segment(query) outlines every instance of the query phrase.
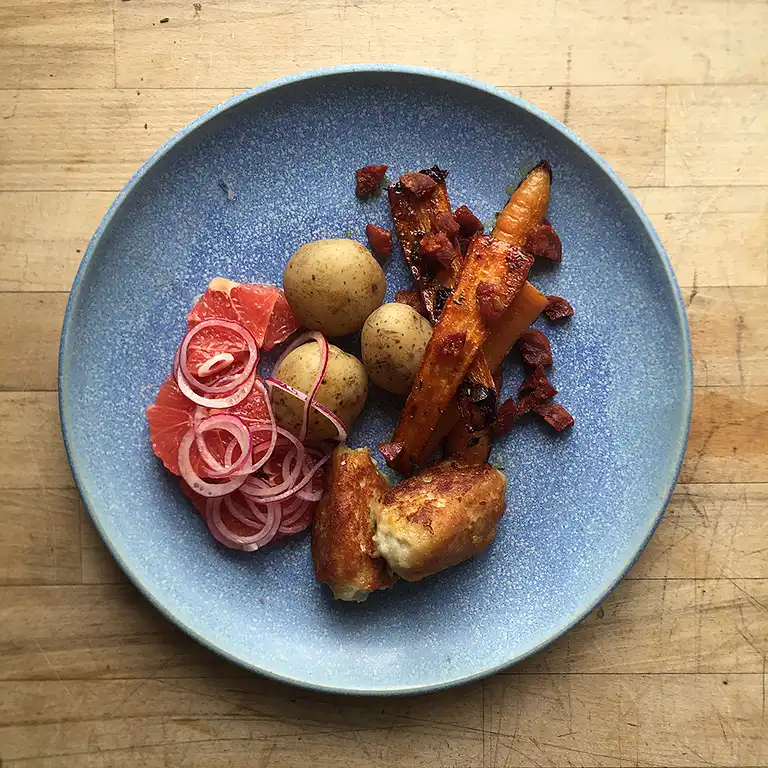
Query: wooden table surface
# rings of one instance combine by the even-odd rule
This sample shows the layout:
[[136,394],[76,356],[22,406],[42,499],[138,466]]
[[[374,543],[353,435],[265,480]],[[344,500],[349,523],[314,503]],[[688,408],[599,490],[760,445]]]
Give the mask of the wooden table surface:
[[[423,2],[403,0],[167,0],[0,0],[0,593],[0,763],[4,766],[151,766],[258,766],[491,768],[505,766],[768,766],[768,218],[768,3],[764,0],[547,0]],[[115,194],[157,145],[208,107],[269,78],[322,65],[373,61],[433,65],[471,75],[519,94],[565,122],[608,159],[638,195],[665,243],[686,296],[694,345],[696,383],[693,422],[680,485],[651,544],[619,588],[583,623],[539,655],[484,682],[433,695],[398,699],[356,699],[317,695],[261,679],[216,658],[167,622],[131,587],[106,552],[77,498],[60,439],[56,400],[56,355],[66,295],[87,241]]]

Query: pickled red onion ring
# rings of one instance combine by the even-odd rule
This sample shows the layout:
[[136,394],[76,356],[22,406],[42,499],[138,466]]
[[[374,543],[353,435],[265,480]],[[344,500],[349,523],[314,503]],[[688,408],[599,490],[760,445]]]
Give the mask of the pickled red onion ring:
[[329,345],[325,337],[319,331],[309,331],[298,338],[282,353],[273,370],[278,370],[281,363],[292,351],[301,346],[312,341],[316,341],[320,348],[320,361],[314,381],[308,392],[303,399],[304,403],[302,422],[298,437],[302,442],[306,439],[310,424],[310,413],[318,390],[326,373],[329,359]]
[[[207,477],[219,479],[233,474],[247,464],[252,448],[252,438],[247,426],[239,417],[229,414],[216,414],[202,419],[194,427],[196,444],[203,460],[208,466]],[[228,432],[234,437],[225,456],[225,465],[220,464],[209,450],[204,438],[205,433],[214,429]],[[240,446],[240,457],[233,463],[234,446]]]
[[317,462],[304,477],[291,487],[286,490],[271,496],[260,496],[259,502],[267,504],[279,502],[292,497],[309,483],[317,472],[330,458],[330,453]]
[[[348,434],[347,428],[341,420],[328,408],[317,402],[312,402],[311,407],[326,417],[333,425],[338,433],[333,439],[341,443],[346,441]],[[270,391],[274,387],[294,396],[306,403],[308,399],[308,395],[300,391],[280,380],[270,376],[266,381],[266,385]]]
[[251,536],[245,537],[234,533],[225,524],[221,516],[221,499],[211,499],[206,506],[206,520],[210,528],[215,530],[219,535],[215,537],[227,546],[245,551],[253,551],[269,543],[277,533],[282,519],[282,508],[280,504],[268,504],[266,520],[260,531]]
[[256,372],[254,368],[247,380],[237,389],[229,395],[218,398],[206,398],[194,392],[184,375],[180,367],[179,367],[176,373],[176,381],[179,388],[186,397],[194,403],[208,408],[219,409],[229,408],[240,403],[250,394],[256,380]]
[[231,353],[219,353],[214,355],[202,363],[198,368],[196,375],[198,379],[207,377],[221,372],[231,365],[235,359]]
[[[178,350],[178,361],[179,369],[189,385],[200,392],[211,394],[230,394],[248,380],[251,374],[255,370],[259,360],[259,352],[257,344],[252,334],[244,326],[234,321],[214,319],[209,319],[201,322],[189,329]],[[225,384],[209,385],[204,383],[190,371],[187,359],[187,353],[190,342],[200,331],[209,328],[223,328],[239,335],[245,342],[248,348],[248,357],[242,371]]]
[[178,453],[178,460],[181,475],[193,491],[207,498],[221,497],[241,487],[247,479],[247,475],[237,476],[224,483],[215,484],[206,482],[197,475],[192,467],[190,457],[190,450],[195,438],[195,427],[191,427],[181,440]]

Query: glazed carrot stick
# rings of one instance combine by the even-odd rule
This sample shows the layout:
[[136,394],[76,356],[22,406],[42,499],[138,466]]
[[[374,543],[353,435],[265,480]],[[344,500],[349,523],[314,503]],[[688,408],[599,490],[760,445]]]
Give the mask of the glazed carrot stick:
[[[542,223],[546,215],[550,195],[551,169],[544,160],[530,172],[510,198],[498,218],[492,236],[516,246],[523,245],[528,231],[534,226]],[[493,329],[482,347],[482,351],[491,370],[496,373],[519,336],[536,320],[547,304],[547,298],[527,281]],[[448,456],[460,455],[472,463],[481,463],[487,459],[491,445],[491,432],[487,429],[471,432],[461,421],[458,409],[453,402],[443,415],[426,448],[428,456],[435,452],[441,439],[446,436],[446,452]]]
[[486,235],[476,235],[469,248],[459,282],[444,309],[427,346],[410,394],[400,417],[392,442],[381,449],[389,465],[407,476],[425,459],[424,451],[442,416],[451,403],[458,388],[499,316],[509,307],[514,297],[524,284],[534,258],[519,248]]
[[[451,209],[446,184],[447,172],[434,166],[419,172],[430,178],[437,184],[433,192],[420,198],[413,194],[399,182],[388,187],[388,196],[394,227],[401,245],[406,262],[416,283],[431,321],[436,322],[445,301],[458,284],[463,264],[456,242],[456,256],[448,268],[441,268],[434,278],[429,276],[430,272],[419,253],[419,243],[424,237],[435,233],[435,223],[440,215],[451,216]],[[493,389],[493,378],[491,369],[481,354],[472,363],[466,377],[470,383],[479,385]]]

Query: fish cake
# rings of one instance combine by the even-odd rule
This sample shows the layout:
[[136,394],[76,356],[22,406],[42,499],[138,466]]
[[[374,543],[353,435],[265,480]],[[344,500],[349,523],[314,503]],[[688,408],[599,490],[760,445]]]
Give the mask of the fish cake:
[[376,524],[374,543],[395,574],[409,581],[417,581],[470,558],[482,551],[495,537],[497,524],[505,509],[506,478],[504,474],[487,463],[475,467],[450,459],[433,465],[385,492],[379,499],[373,499],[372,506]]
[[315,511],[312,535],[312,552],[316,580],[329,585],[336,599],[347,601],[363,602],[375,590],[391,587],[395,580],[384,559],[379,556],[373,541],[373,521],[370,504],[378,501],[389,489],[389,484],[373,462],[368,448],[351,449],[340,445],[334,451],[331,459],[328,486]]

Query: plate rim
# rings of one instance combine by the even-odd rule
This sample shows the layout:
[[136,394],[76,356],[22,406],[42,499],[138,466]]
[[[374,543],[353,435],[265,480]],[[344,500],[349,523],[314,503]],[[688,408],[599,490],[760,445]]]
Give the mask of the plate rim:
[[[397,696],[435,692],[483,679],[510,667],[540,651],[562,636],[585,618],[615,589],[643,552],[659,523],[676,487],[683,461],[691,423],[693,392],[693,362],[690,333],[684,300],[668,255],[650,220],[631,191],[606,160],[570,129],[552,116],[521,98],[499,88],[467,76],[435,68],[394,64],[354,64],[318,68],[276,78],[235,95],[198,116],[161,145],[136,171],[111,203],[88,244],[73,281],[63,319],[58,359],[58,400],[60,424],[67,457],[77,489],[93,523],[112,556],[132,583],[154,608],[198,643],[233,663],[276,681],[324,693],[360,696]],[[683,400],[684,417],[677,443],[677,461],[662,503],[652,520],[642,541],[628,563],[606,579],[584,609],[567,618],[555,631],[532,647],[494,666],[435,682],[396,687],[360,688],[322,683],[282,674],[244,659],[218,646],[184,621],[157,599],[124,559],[115,544],[106,536],[100,521],[100,513],[90,499],[84,475],[78,467],[78,458],[72,443],[66,416],[67,377],[65,369],[70,327],[85,276],[97,247],[114,216],[125,200],[153,166],[182,140],[218,115],[244,102],[285,86],[304,81],[340,75],[371,74],[409,75],[463,85],[501,99],[527,112],[551,127],[579,149],[606,175],[627,201],[650,238],[672,291],[682,344]]]

